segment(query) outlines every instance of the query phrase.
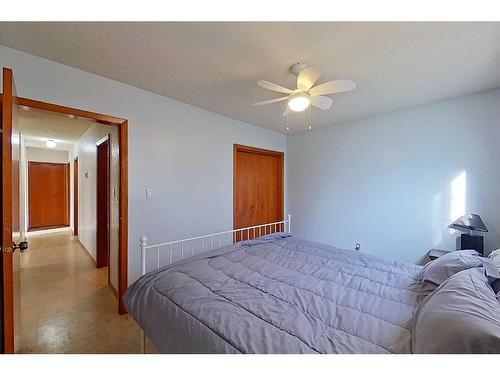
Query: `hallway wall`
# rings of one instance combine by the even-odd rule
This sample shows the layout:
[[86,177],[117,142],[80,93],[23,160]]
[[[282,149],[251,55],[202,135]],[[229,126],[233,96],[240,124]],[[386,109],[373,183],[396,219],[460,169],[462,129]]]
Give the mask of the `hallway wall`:
[[96,226],[97,208],[96,201],[97,195],[96,191],[97,183],[97,150],[96,143],[104,137],[110,135],[111,156],[110,175],[110,250],[110,282],[114,289],[118,291],[118,256],[119,234],[119,158],[118,129],[114,126],[99,124],[93,124],[83,135],[75,145],[70,157],[71,161],[78,156],[78,200],[79,240],[93,258],[96,259]]
[[64,150],[50,149],[45,149],[34,147],[26,146],[26,156],[28,161],[36,161],[58,163],[67,163],[69,160],[69,155],[68,151]]

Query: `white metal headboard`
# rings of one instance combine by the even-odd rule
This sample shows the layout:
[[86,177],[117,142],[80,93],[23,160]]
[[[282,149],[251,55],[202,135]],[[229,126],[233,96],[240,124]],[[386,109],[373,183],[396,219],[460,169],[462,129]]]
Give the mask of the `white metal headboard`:
[[[165,266],[194,255],[246,240],[277,232],[284,232],[291,233],[291,216],[289,213],[286,220],[270,223],[244,228],[231,230],[195,237],[151,245],[147,245],[147,238],[144,234],[140,239],[142,266],[142,275],[149,271]],[[151,253],[152,248],[157,250],[152,252],[157,257],[154,259],[148,258],[148,249]],[[148,262],[154,266],[148,268]]]

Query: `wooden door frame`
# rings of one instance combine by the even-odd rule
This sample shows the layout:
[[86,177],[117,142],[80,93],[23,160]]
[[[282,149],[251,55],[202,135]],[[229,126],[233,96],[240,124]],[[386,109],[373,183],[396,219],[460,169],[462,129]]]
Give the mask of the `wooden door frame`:
[[[15,342],[14,338],[15,332],[14,324],[15,320],[14,313],[14,290],[13,259],[13,252],[2,254],[2,274],[3,282],[2,289],[3,309],[2,313],[3,337],[3,353],[14,353],[15,349]],[[12,185],[12,163],[6,163],[4,155],[9,155],[12,159],[12,142],[5,139],[5,133],[12,133],[12,124],[13,120],[12,111],[2,111],[2,164],[0,167],[2,174],[6,176],[6,181],[2,181],[2,198],[0,205],[2,209],[2,251],[4,251],[5,239],[5,235],[12,236],[12,226],[6,226],[6,223],[12,222],[12,204],[8,204],[7,207],[3,207],[3,202],[12,202],[12,189],[6,188]],[[13,95],[4,95],[5,92],[12,93],[14,89],[13,74],[12,70],[3,68],[3,78],[9,78],[3,80],[3,89],[0,103],[3,105],[4,99],[7,106],[13,107],[16,99]],[[7,166],[6,170],[2,169]],[[12,243],[7,246],[11,247]]]
[[[70,206],[69,195],[70,191],[69,176],[69,163],[50,162],[27,160],[27,176],[28,206],[28,232],[32,231],[48,229],[68,227],[69,225]],[[65,220],[68,224],[65,223],[61,225],[41,227],[37,227],[33,228],[31,222],[31,194],[30,185],[31,181],[30,174],[30,165],[34,164],[45,164],[60,165],[64,165],[66,177],[65,180],[65,193],[64,197],[66,209],[65,212]]]
[[[127,314],[123,301],[123,297],[128,285],[128,120],[121,118],[98,113],[59,105],[26,98],[18,97],[17,102],[18,106],[23,106],[31,108],[89,119],[101,124],[116,126],[118,127],[119,161],[119,241],[118,264],[118,310],[119,314]],[[0,104],[2,99],[3,95],[0,95]]]
[[234,191],[236,183],[236,161],[238,152],[243,152],[253,154],[276,157],[278,162],[278,195],[277,199],[278,221],[282,221],[284,217],[284,152],[260,148],[238,144],[234,144],[233,147],[233,229],[237,229],[235,225],[236,221],[235,209],[236,205],[236,196]]
[[78,196],[79,192],[78,185],[79,181],[78,174],[79,167],[78,160],[78,156],[76,156],[73,160],[73,234],[74,236],[78,236],[78,226],[79,222],[78,217]]

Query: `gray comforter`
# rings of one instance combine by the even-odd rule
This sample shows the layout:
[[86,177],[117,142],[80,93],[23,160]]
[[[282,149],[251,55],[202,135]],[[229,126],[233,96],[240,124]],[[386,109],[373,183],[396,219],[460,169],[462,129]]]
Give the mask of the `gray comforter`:
[[335,248],[297,239],[286,234],[276,234],[266,237],[233,245],[193,257],[146,275],[131,285],[124,297],[127,310],[141,326],[161,353],[409,353],[411,338],[408,323],[418,303],[418,292],[415,286],[421,267],[413,264],[383,261],[363,253]]

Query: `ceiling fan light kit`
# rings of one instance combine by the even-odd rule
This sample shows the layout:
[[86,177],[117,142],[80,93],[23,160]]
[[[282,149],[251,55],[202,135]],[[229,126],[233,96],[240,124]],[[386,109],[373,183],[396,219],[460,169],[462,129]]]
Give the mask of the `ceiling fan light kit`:
[[[287,96],[255,103],[253,105],[263,105],[275,103],[287,100],[287,109],[283,112],[283,116],[288,116],[288,109],[296,112],[301,112],[312,106],[324,110],[331,108],[333,102],[331,98],[324,96],[354,90],[355,84],[352,80],[342,79],[331,81],[315,86],[314,86],[324,72],[323,68],[319,66],[308,66],[303,63],[297,63],[291,66],[290,71],[297,76],[297,90],[292,90],[282,86],[263,80],[257,82],[260,87],[273,91],[287,94]],[[308,128],[311,129],[310,123]],[[289,129],[287,124],[287,130]]]
[[308,108],[311,103],[309,94],[305,92],[299,91],[290,96],[290,98],[288,101],[288,108],[289,108],[293,111],[297,112],[301,112]]

